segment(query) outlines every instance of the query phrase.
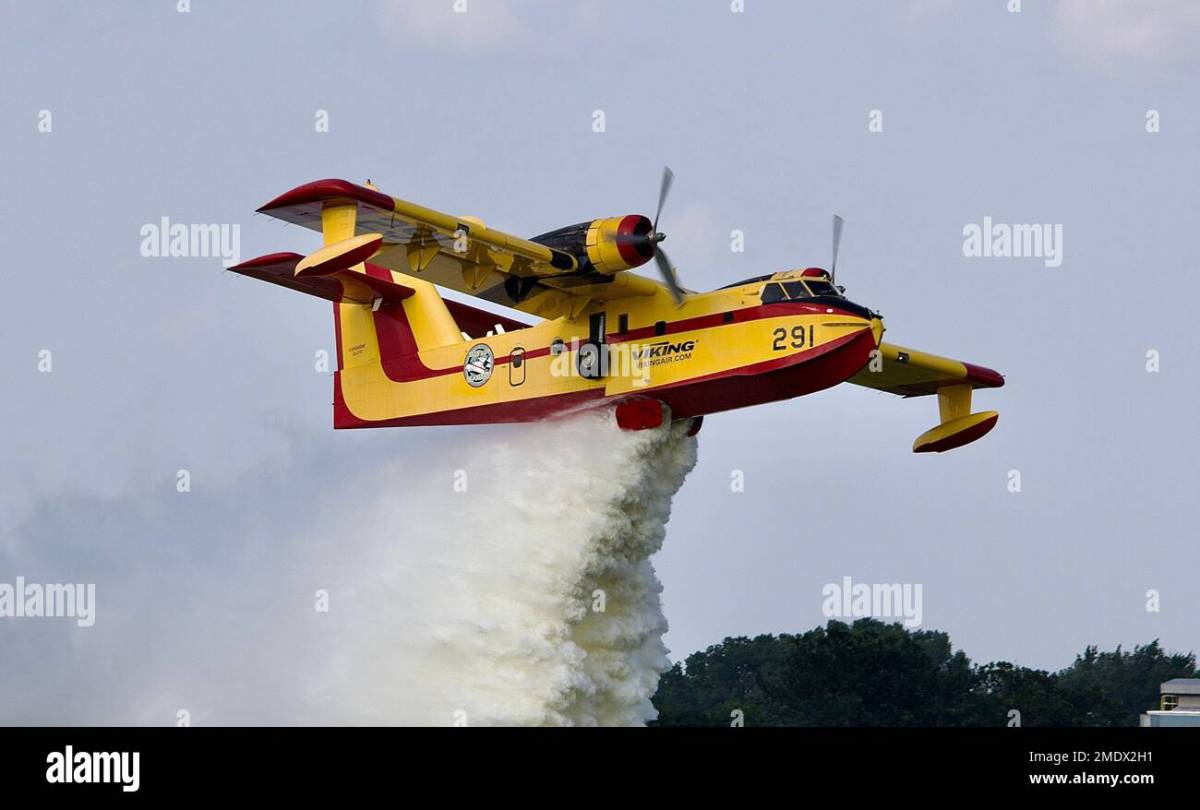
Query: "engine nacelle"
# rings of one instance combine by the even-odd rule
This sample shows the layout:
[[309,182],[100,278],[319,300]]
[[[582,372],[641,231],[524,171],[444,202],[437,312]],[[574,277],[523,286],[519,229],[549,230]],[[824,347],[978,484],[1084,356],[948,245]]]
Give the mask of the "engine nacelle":
[[647,217],[639,215],[628,215],[623,217],[616,217],[594,220],[586,232],[586,251],[589,262],[599,273],[611,274],[640,266],[654,257],[654,244],[649,238],[653,225]]
[[643,265],[654,257],[653,223],[646,217],[639,214],[598,219],[562,228],[532,238],[533,241],[575,256],[583,269],[610,275]]

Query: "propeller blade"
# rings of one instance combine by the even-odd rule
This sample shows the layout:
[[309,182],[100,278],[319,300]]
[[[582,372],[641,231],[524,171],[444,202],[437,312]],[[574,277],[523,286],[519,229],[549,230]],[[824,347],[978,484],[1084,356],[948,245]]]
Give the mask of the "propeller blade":
[[667,256],[661,248],[655,250],[654,257],[662,278],[675,301],[678,304],[682,303],[685,294],[679,285],[674,271]]
[[843,218],[835,214],[833,218],[832,260],[830,270],[831,284],[836,278],[836,270],[837,260],[843,226]]
[[652,233],[657,233],[657,229],[658,223],[664,204],[674,180],[674,173],[666,166],[664,166],[660,189],[660,193],[655,217],[653,223]]

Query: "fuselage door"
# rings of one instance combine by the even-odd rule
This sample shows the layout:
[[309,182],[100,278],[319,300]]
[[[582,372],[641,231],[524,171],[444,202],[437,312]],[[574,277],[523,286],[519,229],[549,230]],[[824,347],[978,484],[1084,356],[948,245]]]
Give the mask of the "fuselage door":
[[598,380],[605,376],[608,371],[608,360],[606,340],[606,314],[602,312],[591,314],[589,322],[589,340],[578,348],[576,361],[578,373],[585,379]]
[[509,366],[509,375],[510,385],[518,386],[524,383],[526,374],[525,350],[519,347],[512,348]]

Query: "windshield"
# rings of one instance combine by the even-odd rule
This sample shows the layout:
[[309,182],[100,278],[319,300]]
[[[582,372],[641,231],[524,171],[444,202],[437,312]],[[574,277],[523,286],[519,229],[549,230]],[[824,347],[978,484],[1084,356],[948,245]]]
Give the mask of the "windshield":
[[[777,281],[765,283],[761,293],[761,303],[766,304],[791,301],[807,301],[819,306],[835,307],[865,319],[880,317],[869,309],[846,299],[831,283],[823,279],[807,278],[803,281],[790,280],[781,282]],[[831,307],[828,312],[834,311]]]
[[816,296],[831,296],[842,297],[835,287],[827,281],[816,279],[807,279],[803,281],[772,282],[764,286],[761,298],[763,303],[772,303],[782,301],[804,299]]
[[[791,281],[782,283],[782,287],[786,292],[788,299],[801,299],[816,296],[840,296],[836,288],[826,281],[814,279],[807,279],[803,281]],[[771,291],[772,300],[782,300],[778,291]],[[766,298],[764,293],[764,302],[770,303]]]

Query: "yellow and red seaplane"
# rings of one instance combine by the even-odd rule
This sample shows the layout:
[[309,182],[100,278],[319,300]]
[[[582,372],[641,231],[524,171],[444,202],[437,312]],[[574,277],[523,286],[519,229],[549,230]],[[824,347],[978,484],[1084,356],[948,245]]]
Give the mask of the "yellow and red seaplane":
[[[973,389],[1003,386],[1004,377],[990,369],[883,342],[881,315],[847,299],[834,279],[842,220],[834,217],[833,260],[828,270],[812,267],[765,275],[704,293],[683,288],[663,250],[657,222],[674,175],[665,170],[655,219],[636,214],[596,219],[526,239],[489,228],[477,217],[448,215],[383,193],[373,186],[326,178],[300,186],[261,206],[259,212],[321,232],[324,246],[311,254],[275,253],[240,263],[232,271],[332,301],[338,366],[333,378],[334,428],[357,428],[533,421],[585,407],[611,406],[622,429],[656,428],[665,419],[688,420],[693,433],[707,414],[797,397],[847,382],[904,396],[937,395],[941,422],[915,440],[914,452],[942,452],[984,436],[997,422],[997,411],[970,412]],[[539,318],[533,324],[442,297],[439,286]],[[652,279],[629,272],[653,260],[662,278]]]

